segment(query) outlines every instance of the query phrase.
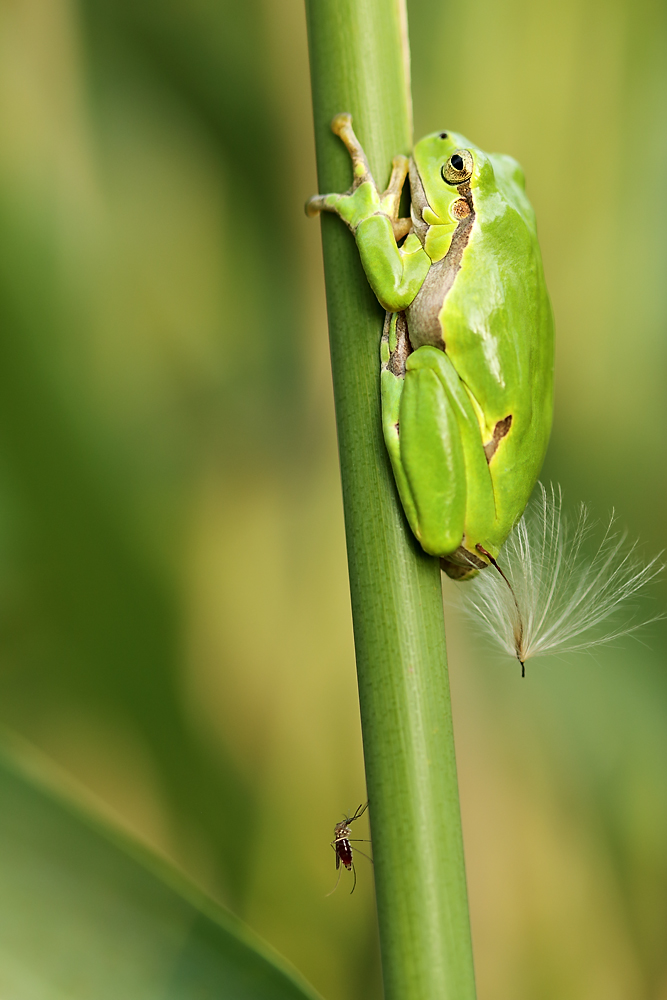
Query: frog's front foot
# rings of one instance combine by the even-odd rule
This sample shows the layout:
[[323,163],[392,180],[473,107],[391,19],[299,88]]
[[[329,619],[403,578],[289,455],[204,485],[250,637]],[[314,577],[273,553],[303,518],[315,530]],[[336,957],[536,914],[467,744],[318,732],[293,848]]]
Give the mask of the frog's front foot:
[[[374,214],[379,197],[364,151],[352,128],[352,116],[348,113],[342,113],[335,116],[331,124],[332,131],[341,138],[351,156],[353,171],[353,182],[351,188],[345,193],[313,196],[306,204],[306,215],[313,217],[324,211],[332,212],[341,216],[353,230],[360,214]],[[363,186],[363,190],[355,197],[356,192]]]
[[353,169],[353,179],[352,192],[364,182],[370,182],[377,191],[365,153],[352,128],[352,116],[348,113],[342,113],[335,116],[331,123],[331,131],[341,138],[351,157]]
[[396,156],[392,163],[392,172],[386,192],[379,192],[371,173],[366,155],[352,128],[352,116],[348,113],[342,113],[335,116],[331,124],[332,131],[341,138],[351,156],[353,172],[353,182],[351,188],[342,194],[317,195],[308,200],[305,207],[307,216],[313,217],[326,210],[339,215],[354,232],[358,224],[373,215],[385,215],[390,219],[396,241],[408,234],[411,223],[410,219],[398,219],[398,212],[402,190],[409,167],[408,157]]
[[322,212],[325,211],[336,211],[336,208],[327,206],[327,199],[336,198],[341,196],[331,195],[325,196],[317,195],[312,197],[306,202],[305,207],[306,215],[310,218],[314,218]]

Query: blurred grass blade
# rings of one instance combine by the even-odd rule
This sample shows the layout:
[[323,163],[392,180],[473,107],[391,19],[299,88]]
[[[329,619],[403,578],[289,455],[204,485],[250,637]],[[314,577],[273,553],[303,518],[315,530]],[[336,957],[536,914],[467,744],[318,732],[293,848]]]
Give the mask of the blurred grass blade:
[[6,738],[0,740],[0,995],[17,1000],[202,1000],[213,997],[233,1000],[317,1000],[317,995],[294,971],[227,911],[213,903],[171,868],[58,792],[38,754],[14,748]]

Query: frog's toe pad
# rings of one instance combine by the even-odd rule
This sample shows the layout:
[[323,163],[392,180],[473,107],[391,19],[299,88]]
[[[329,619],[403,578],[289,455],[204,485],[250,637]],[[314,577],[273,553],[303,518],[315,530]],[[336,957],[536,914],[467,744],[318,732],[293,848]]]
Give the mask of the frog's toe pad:
[[450,578],[459,582],[471,579],[477,575],[479,570],[475,568],[465,567],[451,562],[441,557],[440,562],[441,570]]
[[320,214],[323,208],[324,197],[317,195],[309,199],[304,206],[306,215],[310,218],[313,218]]
[[352,114],[345,112],[334,115],[331,124],[331,129],[334,134],[339,135],[345,130],[351,127],[352,123]]

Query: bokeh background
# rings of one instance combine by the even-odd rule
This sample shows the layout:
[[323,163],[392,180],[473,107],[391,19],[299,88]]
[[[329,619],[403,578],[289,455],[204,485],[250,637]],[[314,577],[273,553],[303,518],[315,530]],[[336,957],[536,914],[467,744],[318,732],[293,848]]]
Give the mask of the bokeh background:
[[[279,948],[331,1000],[373,1000],[381,995],[370,865],[359,859],[357,892],[350,898],[348,880],[333,896],[332,824],[365,799],[318,229],[302,212],[303,201],[316,190],[304,12],[298,0],[0,0],[0,722],[34,742],[96,796],[102,810],[177,864]],[[522,161],[537,214],[558,333],[556,422],[544,478],[561,482],[568,502],[589,501],[602,518],[613,508],[649,554],[666,547],[665,350],[667,327],[667,8],[657,0],[413,1],[409,4],[416,134],[449,127]],[[488,651],[448,605],[448,641],[480,1000],[665,1000],[667,996],[667,682],[664,626],[592,656],[535,661],[522,682],[516,665]],[[665,587],[657,586],[647,613],[665,606]]]

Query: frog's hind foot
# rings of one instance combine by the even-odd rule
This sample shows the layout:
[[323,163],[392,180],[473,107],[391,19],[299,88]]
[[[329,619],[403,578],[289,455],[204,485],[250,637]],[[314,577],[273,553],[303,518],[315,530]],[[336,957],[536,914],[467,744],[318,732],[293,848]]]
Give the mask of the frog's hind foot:
[[460,581],[464,581],[473,578],[480,570],[489,565],[462,545],[448,558],[440,558],[440,566],[442,571],[453,580]]

